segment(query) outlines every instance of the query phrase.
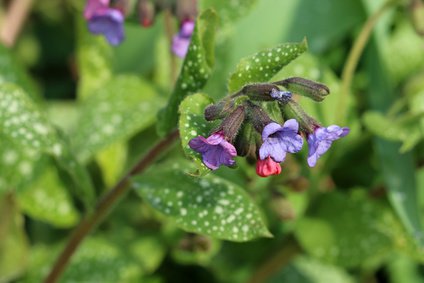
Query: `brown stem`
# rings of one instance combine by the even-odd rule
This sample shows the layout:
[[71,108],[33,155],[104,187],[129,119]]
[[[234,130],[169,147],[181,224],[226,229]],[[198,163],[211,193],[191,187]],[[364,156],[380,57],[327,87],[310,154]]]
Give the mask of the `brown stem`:
[[252,276],[248,282],[249,283],[258,283],[265,282],[273,275],[283,267],[289,263],[296,255],[300,253],[301,249],[299,245],[295,239],[291,236],[285,243],[283,247],[275,254],[266,260],[256,271]]
[[57,281],[64,270],[71,257],[86,236],[95,228],[110,211],[114,204],[116,204],[125,193],[127,193],[130,187],[128,185],[130,177],[134,175],[142,172],[165,150],[171,146],[178,136],[178,131],[174,131],[154,146],[115,186],[115,187],[106,193],[98,202],[93,213],[89,215],[87,215],[75,229],[63,251],[59,256],[50,272],[44,281],[46,283],[53,283]]
[[12,47],[16,40],[26,19],[33,2],[33,0],[15,0],[11,2],[5,17],[1,25],[0,38],[3,44],[8,47]]

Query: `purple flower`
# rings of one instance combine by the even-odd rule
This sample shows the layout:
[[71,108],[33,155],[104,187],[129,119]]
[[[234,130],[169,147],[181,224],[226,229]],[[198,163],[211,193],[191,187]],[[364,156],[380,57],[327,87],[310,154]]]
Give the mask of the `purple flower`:
[[299,123],[294,119],[290,119],[285,122],[283,126],[279,125],[278,123],[272,122],[265,126],[262,132],[262,137],[263,143],[259,150],[259,155],[261,160],[265,160],[269,155],[274,161],[279,163],[284,161],[287,152],[291,153],[295,153],[299,151],[302,147],[303,143],[303,139],[298,133]]
[[192,34],[194,30],[195,23],[191,20],[187,20],[182,23],[179,33],[173,37],[172,46],[172,50],[175,55],[181,58],[184,58],[187,52],[189,47]]
[[123,41],[124,35],[123,25],[124,19],[124,15],[120,10],[111,8],[109,6],[109,0],[88,0],[85,8],[84,15],[88,22],[88,28],[91,33],[98,34],[103,34],[111,45],[117,45]]
[[333,141],[345,136],[350,132],[349,128],[345,127],[340,127],[336,125],[332,125],[326,128],[324,127],[318,127],[313,133],[308,135],[307,140],[309,149],[308,158],[308,164],[310,167],[314,167],[317,161],[320,157],[322,155],[329,149]]
[[225,139],[223,132],[219,131],[206,138],[199,136],[190,140],[189,145],[192,149],[200,153],[202,156],[203,163],[212,170],[216,170],[218,168],[222,165],[231,166],[235,164],[234,158],[237,154],[235,147]]

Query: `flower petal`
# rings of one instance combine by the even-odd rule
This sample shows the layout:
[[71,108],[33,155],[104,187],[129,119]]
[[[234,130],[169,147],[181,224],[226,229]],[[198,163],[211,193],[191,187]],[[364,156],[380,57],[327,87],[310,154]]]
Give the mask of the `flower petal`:
[[268,124],[267,124],[264,128],[262,132],[262,140],[264,141],[271,135],[275,133],[281,129],[282,129],[281,125],[277,124],[279,123],[272,122]]
[[124,37],[123,24],[124,18],[121,12],[117,10],[113,9],[105,9],[107,10],[102,10],[95,13],[90,19],[88,23],[88,27],[90,31],[95,34],[103,34],[109,42],[109,43],[113,45],[117,45],[122,42]]

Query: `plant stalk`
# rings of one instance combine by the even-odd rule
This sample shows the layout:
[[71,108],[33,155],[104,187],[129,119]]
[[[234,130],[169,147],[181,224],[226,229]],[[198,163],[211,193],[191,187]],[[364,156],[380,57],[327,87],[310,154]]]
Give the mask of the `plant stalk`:
[[177,139],[179,134],[177,130],[176,130],[162,140],[153,147],[150,150],[112,189],[105,194],[98,202],[93,213],[85,217],[75,229],[62,252],[57,259],[48,275],[44,281],[46,283],[53,283],[57,281],[65,269],[71,257],[84,239],[108,214],[116,203],[129,191],[129,179],[133,176],[142,172],[151,165],[156,158],[173,144],[173,142]]

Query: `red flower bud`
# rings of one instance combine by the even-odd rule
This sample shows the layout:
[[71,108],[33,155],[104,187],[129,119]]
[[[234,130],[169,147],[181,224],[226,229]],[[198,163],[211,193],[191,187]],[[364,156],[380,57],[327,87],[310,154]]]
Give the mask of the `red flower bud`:
[[256,168],[256,172],[259,176],[263,177],[267,177],[271,175],[276,175],[280,174],[282,169],[281,168],[280,164],[276,162],[269,156],[264,160],[258,159]]

